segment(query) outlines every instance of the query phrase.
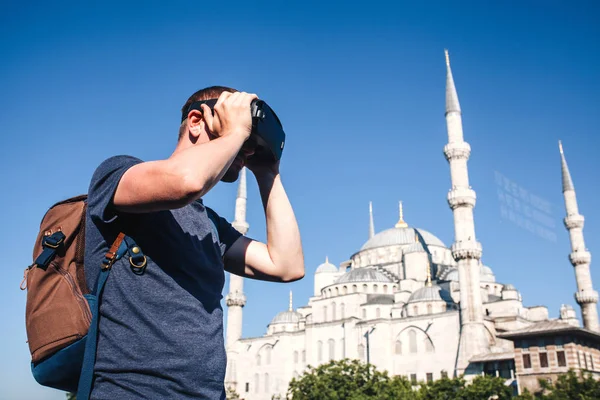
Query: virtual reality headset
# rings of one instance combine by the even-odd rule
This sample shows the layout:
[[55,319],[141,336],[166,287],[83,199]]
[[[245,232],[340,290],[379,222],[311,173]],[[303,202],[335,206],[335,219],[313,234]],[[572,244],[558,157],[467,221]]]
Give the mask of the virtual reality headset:
[[[279,119],[273,110],[269,107],[265,101],[258,99],[254,99],[251,104],[250,109],[252,120],[252,127],[250,140],[254,140],[257,143],[254,154],[249,159],[253,158],[272,162],[280,160],[285,142],[285,133]],[[206,104],[213,112],[218,99],[210,99],[192,103],[187,110],[182,116],[182,123],[188,115],[191,110],[196,110],[202,111],[201,105]]]

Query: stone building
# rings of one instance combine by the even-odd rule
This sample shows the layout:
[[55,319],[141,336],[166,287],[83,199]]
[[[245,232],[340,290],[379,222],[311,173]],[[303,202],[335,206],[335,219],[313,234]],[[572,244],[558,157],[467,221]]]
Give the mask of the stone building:
[[[471,149],[463,135],[461,110],[448,56],[446,51],[446,114],[448,141],[443,151],[450,167],[451,185],[446,197],[454,217],[455,241],[449,246],[429,231],[409,225],[404,219],[401,202],[398,223],[376,234],[371,205],[369,237],[362,247],[337,267],[327,260],[315,270],[313,295],[306,305],[294,308],[291,295],[288,307],[273,318],[262,337],[242,338],[242,309],[246,302],[242,278],[230,275],[230,288],[226,300],[228,311],[226,344],[228,359],[226,385],[233,388],[246,400],[264,400],[286,393],[289,381],[302,373],[308,364],[315,366],[333,359],[352,358],[369,362],[393,375],[403,375],[414,382],[438,379],[445,376],[488,374],[500,376],[517,390],[521,379],[528,388],[532,371],[524,367],[522,353],[539,354],[539,349],[529,347],[529,337],[555,337],[541,332],[558,324],[570,327],[559,342],[568,349],[574,338],[589,337],[598,331],[597,294],[593,289],[589,268],[591,257],[583,241],[583,218],[578,211],[574,188],[561,146],[562,179],[567,215],[565,225],[569,229],[573,251],[570,258],[575,270],[577,284],[576,301],[582,308],[585,330],[577,329],[578,321],[571,309],[564,307],[558,321],[549,321],[547,308],[540,306],[526,307],[519,291],[511,284],[497,281],[491,268],[482,262],[482,247],[476,238],[473,210],[477,196],[470,184],[467,165]],[[246,220],[246,171],[241,175],[233,225],[244,234],[249,229]],[[565,368],[552,358],[547,359],[552,372]],[[571,364],[572,353],[566,352],[565,361]],[[600,366],[600,359],[594,358],[592,367]],[[540,356],[535,355],[531,362],[535,366]]]

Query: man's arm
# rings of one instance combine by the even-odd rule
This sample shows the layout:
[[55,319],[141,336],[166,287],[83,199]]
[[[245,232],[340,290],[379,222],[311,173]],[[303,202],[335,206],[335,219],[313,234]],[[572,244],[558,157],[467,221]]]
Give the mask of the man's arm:
[[216,105],[214,118],[208,106],[203,106],[203,114],[196,110],[191,111],[188,116],[189,129],[199,136],[205,125],[216,138],[207,142],[197,144],[173,154],[170,159],[140,163],[128,169],[121,179],[115,192],[113,203],[117,210],[132,213],[142,213],[183,207],[203,196],[221,179],[232,163],[250,133],[251,127],[250,103],[257,96],[244,93],[223,92]]
[[225,254],[225,270],[240,276],[261,280],[283,282],[290,282],[303,278],[305,273],[303,253],[298,225],[291,205],[282,184],[277,165],[272,168],[252,170],[256,176],[266,217],[267,235],[267,245],[242,236],[234,243]]

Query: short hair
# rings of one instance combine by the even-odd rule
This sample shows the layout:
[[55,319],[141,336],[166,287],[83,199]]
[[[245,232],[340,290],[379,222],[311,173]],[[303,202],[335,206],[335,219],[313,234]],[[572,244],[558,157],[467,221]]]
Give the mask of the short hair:
[[[193,102],[212,99],[218,98],[223,92],[227,91],[232,93],[237,92],[237,90],[229,87],[223,86],[212,86],[199,90],[191,95],[183,106],[181,110],[182,116],[182,123],[186,121],[190,106]],[[184,134],[184,130],[180,129],[179,136],[179,141]]]

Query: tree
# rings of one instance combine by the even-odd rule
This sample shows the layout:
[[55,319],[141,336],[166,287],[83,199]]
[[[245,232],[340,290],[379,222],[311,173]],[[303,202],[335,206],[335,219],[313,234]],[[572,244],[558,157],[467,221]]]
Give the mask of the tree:
[[507,400],[512,398],[512,389],[505,385],[505,379],[499,377],[481,376],[476,376],[470,384],[464,387],[461,394],[461,400],[476,400],[493,398],[499,400]]
[[308,371],[298,379],[294,379],[290,382],[288,390],[288,399],[293,400],[359,400],[374,399],[389,400],[401,398],[409,400],[414,399],[416,395],[412,390],[409,382],[403,377],[390,378],[386,372],[378,371],[372,364],[368,365],[356,360],[345,359],[340,361],[333,361],[316,367],[308,366]]
[[233,387],[227,387],[226,390],[226,399],[229,400],[239,400],[240,398],[239,394],[236,391]]
[[465,386],[465,381],[462,377],[452,378],[454,379],[444,378],[424,384],[422,384],[419,390],[419,398],[423,400],[453,400],[461,398],[460,396]]
[[535,399],[552,400],[567,400],[571,399],[586,400],[600,399],[600,382],[594,379],[590,373],[578,375],[572,370],[569,370],[567,374],[560,375],[557,380],[553,383],[540,379],[541,390],[535,394]]

